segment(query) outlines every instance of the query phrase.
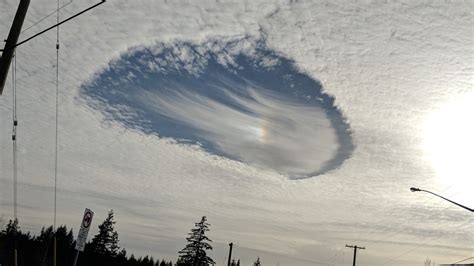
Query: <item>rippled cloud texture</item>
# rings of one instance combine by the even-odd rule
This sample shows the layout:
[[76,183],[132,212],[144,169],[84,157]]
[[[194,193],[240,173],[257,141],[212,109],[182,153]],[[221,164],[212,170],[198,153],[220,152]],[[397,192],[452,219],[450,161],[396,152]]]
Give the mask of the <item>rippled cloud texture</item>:
[[[95,212],[91,235],[97,234],[97,226],[114,208],[121,246],[137,256],[152,255],[156,258],[176,259],[190,228],[203,214],[209,218],[214,250],[210,253],[219,265],[225,264],[229,242],[234,242],[233,254],[245,265],[251,265],[259,256],[264,265],[349,265],[353,254],[346,244],[366,246],[357,256],[357,265],[419,266],[427,257],[440,263],[451,263],[472,256],[473,220],[470,212],[430,195],[409,192],[411,186],[427,189],[469,206],[474,206],[471,188],[450,175],[444,181],[438,178],[436,165],[424,148],[425,122],[441,106],[472,91],[474,52],[472,1],[286,1],[211,1],[112,0],[60,27],[57,223],[71,226],[76,234],[85,207]],[[18,128],[18,214],[22,230],[38,233],[42,226],[53,223],[54,196],[56,32],[50,31],[17,48]],[[11,77],[0,99],[0,218],[9,219],[13,213],[12,105]],[[56,9],[57,0],[32,1],[24,26],[36,25],[21,34],[22,40],[56,23],[55,15],[42,19]],[[18,0],[0,0],[0,36],[6,38],[18,4]],[[72,1],[59,16],[65,18],[98,2],[94,0]],[[468,113],[463,112],[455,119],[445,116],[448,121],[471,121]],[[269,76],[276,76],[277,84],[268,82]],[[293,88],[285,75],[293,75]],[[310,176],[322,172],[315,178],[290,179]],[[313,96],[309,102],[303,95]]]
[[153,134],[199,145],[212,153],[276,171],[294,178],[313,176],[337,168],[349,157],[353,149],[349,128],[341,113],[334,105],[334,98],[324,93],[320,83],[297,69],[293,61],[268,48],[263,40],[248,37],[225,40],[215,39],[196,44],[178,41],[166,44],[160,43],[147,47],[142,46],[131,49],[110,63],[104,71],[95,75],[94,79],[81,87],[81,95],[87,99],[91,105],[105,113],[107,117],[122,122],[125,126]]

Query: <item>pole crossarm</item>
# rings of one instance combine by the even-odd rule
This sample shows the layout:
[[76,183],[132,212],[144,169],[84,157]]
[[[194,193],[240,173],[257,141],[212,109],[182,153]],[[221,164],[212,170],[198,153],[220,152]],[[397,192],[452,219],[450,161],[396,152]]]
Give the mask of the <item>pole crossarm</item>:
[[48,31],[88,11],[106,2],[106,0],[102,0],[102,1],[85,9],[78,13],[30,37],[20,42],[18,40],[24,20],[26,15],[30,0],[21,0],[16,14],[7,40],[4,49],[0,50],[2,52],[2,56],[0,58],[0,95],[2,94],[5,83],[15,48]]
[[89,7],[74,15],[54,25],[53,25],[46,29],[24,40],[16,44],[15,47],[16,47],[27,42],[32,39],[64,23],[86,12],[106,2],[106,0],[102,0],[102,1],[94,5]]
[[348,248],[352,248],[354,249],[353,262],[353,266],[355,266],[356,265],[356,261],[357,249],[365,249],[365,247],[360,247],[356,245],[347,245],[346,243],[346,247]]
[[365,247],[360,247],[356,245],[355,246],[353,245],[347,245],[346,243],[346,247],[351,248],[361,249],[365,249]]
[[18,6],[10,31],[0,58],[0,95],[2,94],[4,86],[6,81],[13,56],[18,39],[21,32],[22,26],[27,13],[28,8],[31,0],[21,0]]

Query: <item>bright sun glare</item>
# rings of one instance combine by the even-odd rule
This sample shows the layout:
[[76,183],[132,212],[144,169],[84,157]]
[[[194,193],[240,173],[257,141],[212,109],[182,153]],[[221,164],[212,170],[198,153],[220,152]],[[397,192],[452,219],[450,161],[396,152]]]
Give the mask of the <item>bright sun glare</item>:
[[452,99],[431,113],[427,119],[424,129],[424,146],[431,163],[436,172],[441,184],[447,186],[454,185],[460,193],[465,194],[460,196],[473,203],[474,173],[474,92],[469,92]]

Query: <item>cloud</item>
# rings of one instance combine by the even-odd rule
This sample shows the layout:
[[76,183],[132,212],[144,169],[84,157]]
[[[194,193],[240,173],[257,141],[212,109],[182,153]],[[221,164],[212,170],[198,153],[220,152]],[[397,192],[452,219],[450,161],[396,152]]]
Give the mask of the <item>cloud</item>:
[[[409,242],[422,243],[433,241],[430,230],[444,232],[446,227],[472,238],[472,230],[460,223],[472,218],[464,211],[433,198],[408,192],[408,188],[415,185],[436,191],[454,199],[461,197],[466,189],[453,181],[448,187],[438,180],[432,163],[426,159],[422,144],[422,125],[427,115],[453,95],[471,91],[473,52],[471,3],[465,2],[455,3],[381,2],[276,1],[195,1],[184,4],[178,1],[136,1],[114,0],[61,26],[60,81],[58,222],[74,226],[76,231],[85,206],[95,210],[94,228],[112,207],[116,212],[121,243],[127,250],[140,254],[151,253],[171,259],[184,244],[186,233],[201,215],[207,214],[212,225],[210,234],[216,246],[214,257],[224,258],[230,241],[255,252],[248,255],[246,263],[251,263],[254,255],[264,253],[265,264],[278,264],[278,257],[301,257],[324,262],[346,263],[352,259],[350,250],[343,247],[350,238],[359,246],[367,233],[372,241],[388,239],[401,243],[407,242],[398,232],[407,229],[414,234]],[[146,123],[131,127],[117,121],[140,117],[137,109],[118,104],[111,112],[124,116],[113,119],[90,105],[80,94],[81,85],[94,80],[94,74],[105,71],[113,59],[119,59],[133,48],[148,48],[152,54],[160,54],[164,47],[155,44],[185,41],[194,44],[208,44],[201,51],[219,50],[219,43],[206,42],[211,39],[227,40],[248,36],[264,36],[268,50],[278,51],[278,55],[292,60],[299,71],[322,83],[322,91],[335,99],[334,103],[352,129],[351,139],[356,148],[338,169],[313,178],[290,180],[264,167],[257,167],[206,152],[202,148],[143,133]],[[55,68],[55,32],[49,32],[17,49],[18,70],[19,160],[19,213],[23,228],[38,232],[43,224],[52,224],[54,138]],[[0,100],[0,215],[9,218],[12,212],[11,88],[7,86]],[[428,248],[423,246],[395,261],[391,265],[416,265],[429,256],[437,261],[451,262],[466,255],[462,248],[472,244],[463,237],[449,234],[436,240],[438,247]],[[410,249],[404,245],[381,243],[368,245],[358,258],[361,265],[378,265]],[[55,1],[33,1],[24,26],[31,25],[55,9]],[[2,2],[0,10],[0,36],[7,36],[18,2],[7,0]],[[175,66],[193,71],[201,61],[192,57],[192,51],[183,51],[178,54],[185,64]],[[63,18],[85,8],[95,0],[75,1],[60,13]],[[22,34],[22,39],[56,22],[53,16]],[[230,56],[220,56],[216,61],[231,68],[235,67],[234,50],[229,50]],[[251,55],[253,42],[240,42],[235,51]],[[276,62],[261,60],[262,68],[271,68]],[[265,110],[260,103],[245,106],[260,111]],[[299,260],[295,265],[313,265],[318,263]],[[282,99],[271,94],[271,102],[277,103]],[[137,73],[132,72],[123,77],[133,80]],[[427,231],[416,231],[418,225],[426,225]],[[154,71],[159,64],[151,61],[149,68]],[[343,122],[330,125],[335,129]],[[350,226],[331,225],[340,222]],[[448,245],[458,250],[441,248]]]

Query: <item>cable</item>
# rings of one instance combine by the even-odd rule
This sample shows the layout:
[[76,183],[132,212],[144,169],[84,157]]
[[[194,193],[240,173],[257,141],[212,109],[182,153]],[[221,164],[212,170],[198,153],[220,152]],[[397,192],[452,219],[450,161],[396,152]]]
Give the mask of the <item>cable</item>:
[[[58,107],[59,103],[58,99],[59,91],[59,26],[57,27],[56,42],[56,92],[55,115],[55,150],[54,173],[54,218],[53,227],[54,233],[56,230],[57,208],[57,175],[58,155],[57,157],[58,151],[58,113],[59,109]],[[59,0],[57,0],[57,23],[59,23],[59,11],[60,7],[59,4]]]
[[[388,233],[390,237],[396,236],[397,235],[403,232],[406,229],[401,229],[394,232],[389,232],[392,230],[390,229],[386,229],[381,231],[377,230],[370,230],[364,233],[364,232],[359,233],[359,235],[357,239],[362,239],[366,238],[370,236],[371,237],[376,234],[378,239],[382,236],[386,235]],[[299,27],[301,32],[302,32],[303,36],[308,36],[307,32],[306,32],[304,26],[303,28],[303,25]],[[312,19],[314,22],[314,16],[312,12],[309,12],[309,14],[308,19]],[[308,52],[309,50],[308,43],[306,40],[303,44],[305,47]],[[431,202],[435,200],[434,198],[431,198],[424,201],[422,202],[424,203]],[[379,220],[379,224],[387,220],[386,217],[381,217],[383,218]],[[397,210],[393,210],[388,213],[388,215],[393,216],[393,215],[396,211]],[[450,185],[441,191],[445,191],[451,188],[454,184]],[[308,5],[308,3],[307,2],[304,8],[306,10],[311,10]],[[413,202],[410,207],[412,207],[419,203]],[[444,210],[451,208],[451,206],[449,206],[443,209]],[[404,223],[397,224],[403,227]],[[367,240],[370,241],[374,241],[372,240]]]
[[45,16],[28,27],[21,31],[21,33],[22,33],[37,25],[52,15],[59,12],[59,10],[60,10],[71,4],[74,1],[72,0],[67,3],[63,5],[58,9],[57,9]]
[[225,266],[225,262],[227,258],[227,255],[225,255],[223,260],[221,266]]
[[16,51],[14,51],[13,58],[14,58],[12,68],[12,106],[13,112],[12,117],[13,127],[12,132],[13,154],[13,194],[14,200],[13,198],[14,204],[14,221],[18,221],[17,210],[17,154],[17,127],[18,123],[17,118],[17,106],[16,83],[16,68],[17,64],[16,59]]
[[55,114],[55,145],[54,168],[54,208],[53,235],[54,239],[53,246],[53,266],[57,266],[57,241],[56,237],[57,215],[57,183],[58,161],[58,124],[59,102],[59,38],[60,34],[59,30],[59,26],[60,12],[59,14],[60,6],[60,0],[57,0],[57,9],[56,16],[57,20],[56,22],[57,26],[56,30],[56,91]]
[[[387,265],[387,263],[396,261],[400,258],[414,251],[424,245],[426,244],[424,243],[420,243],[413,248],[390,259],[386,261],[382,264],[380,265]],[[463,227],[463,226],[472,222],[472,219],[454,228],[457,229]],[[430,244],[442,237],[445,235],[441,235],[431,240],[429,243]]]
[[13,253],[14,261],[14,265],[17,266],[18,264],[18,249],[17,228],[18,224],[17,207],[17,151],[17,124],[18,126],[17,117],[17,112],[16,108],[17,104],[16,85],[16,65],[17,67],[16,58],[16,49],[13,52],[14,61],[13,59],[12,82],[12,91],[13,91],[12,95],[13,99],[12,98],[13,112],[13,128],[12,132],[13,152],[13,174],[14,206],[14,221],[15,229],[13,233],[14,243],[14,255]]
[[102,0],[102,1],[87,8],[64,20],[43,30],[33,35],[22,41],[18,42],[15,46],[15,47],[19,46],[44,33],[68,21],[73,19],[78,16],[106,2],[106,0]]
[[[402,228],[396,231],[390,232],[390,229],[386,229],[381,231],[373,231],[365,234],[357,238],[353,238],[355,239],[364,240],[362,241],[372,242],[377,241],[383,239],[395,239],[393,238],[401,233],[406,232],[406,228]],[[378,237],[375,239],[368,239],[367,236],[375,234],[376,233],[378,233]],[[450,205],[440,210],[442,212],[453,207],[453,206]],[[400,223],[396,225],[402,226],[406,224],[405,223]],[[379,237],[382,236],[384,237]]]
[[452,263],[453,264],[457,264],[461,262],[468,261],[466,260],[474,259],[474,257],[472,256],[470,257],[465,259]]
[[[298,259],[304,261],[321,264],[326,265],[334,265],[334,263],[327,262],[315,260],[314,259],[298,257],[296,256],[291,256],[289,255],[286,257]],[[241,245],[236,245],[233,241],[234,248],[237,246],[239,246],[246,249],[256,251],[270,252],[271,253],[273,251],[266,251],[249,247]]]

